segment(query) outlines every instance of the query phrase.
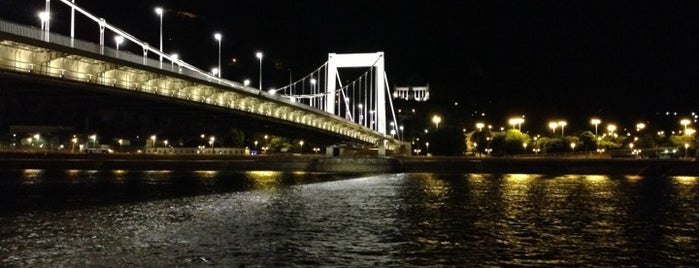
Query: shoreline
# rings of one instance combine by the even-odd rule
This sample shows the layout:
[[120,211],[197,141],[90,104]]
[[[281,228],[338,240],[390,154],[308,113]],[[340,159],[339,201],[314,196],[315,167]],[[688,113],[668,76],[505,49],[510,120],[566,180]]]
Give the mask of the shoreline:
[[40,153],[1,153],[0,158],[0,169],[65,169],[88,170],[199,170],[244,171],[319,172],[338,173],[506,173],[539,174],[580,174],[662,176],[699,176],[699,163],[693,159],[623,159],[601,158],[558,158],[534,157],[520,158],[516,157],[506,158],[440,157],[413,157],[391,158],[349,156],[351,157],[327,157],[323,155],[292,155],[223,156],[209,155],[174,155],[78,154]]

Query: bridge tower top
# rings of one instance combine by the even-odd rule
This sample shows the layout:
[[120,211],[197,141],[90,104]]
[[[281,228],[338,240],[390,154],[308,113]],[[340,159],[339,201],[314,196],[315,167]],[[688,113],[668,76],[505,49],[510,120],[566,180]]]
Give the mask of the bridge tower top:
[[375,95],[375,102],[372,106],[377,108],[375,111],[377,131],[382,134],[387,134],[386,127],[386,95],[386,80],[384,68],[384,52],[376,52],[374,53],[349,53],[345,54],[329,53],[327,66],[327,82],[326,89],[327,95],[325,108],[326,112],[333,113],[336,101],[334,92],[336,91],[338,72],[338,68],[369,67],[375,68],[375,78],[373,84]]

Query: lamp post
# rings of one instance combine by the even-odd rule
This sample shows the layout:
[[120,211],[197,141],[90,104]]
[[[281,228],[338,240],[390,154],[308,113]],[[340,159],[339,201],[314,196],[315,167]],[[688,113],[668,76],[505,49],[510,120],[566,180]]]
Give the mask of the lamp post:
[[119,50],[120,44],[124,41],[124,37],[120,35],[116,35],[118,36],[115,36],[116,50],[116,56],[118,59],[119,55]]
[[564,128],[567,124],[567,122],[565,121],[559,121],[558,124],[559,127],[560,125],[561,129],[562,137],[566,137],[564,135]]
[[300,147],[300,149],[299,153],[302,153],[303,152],[303,148],[304,142],[302,139],[299,143]]
[[160,26],[159,33],[160,31],[159,40],[159,49],[161,53],[160,54],[159,61],[160,59],[160,68],[162,68],[162,61],[163,41],[163,20],[164,12],[163,8],[159,7],[156,7],[155,10],[156,14],[159,16],[160,20]]
[[684,130],[686,133],[687,129],[687,125],[688,125],[692,122],[688,119],[681,119],[680,122],[680,124],[684,126]]
[[152,143],[152,148],[155,148],[157,136],[156,135],[152,135],[151,137]]
[[44,31],[44,41],[48,42],[49,31],[48,28],[50,16],[48,11],[43,11],[38,13],[38,16],[40,20],[41,24],[41,30]]
[[528,144],[526,143],[521,144],[523,145],[524,153],[525,155],[527,151],[526,151]]
[[218,42],[218,71],[219,69],[218,76],[220,79],[222,71],[221,66],[221,46],[222,36],[220,33],[216,33],[215,32],[214,37]]
[[688,150],[689,144],[687,143],[684,144],[685,150],[685,158],[689,157],[688,156]]
[[598,134],[598,126],[601,122],[601,120],[597,118],[592,118],[590,122],[592,124],[595,126],[595,136],[599,135]]
[[258,88],[261,95],[262,89],[262,62],[263,54],[262,52],[258,52],[257,51],[256,56],[259,60],[259,86]]
[[212,154],[215,154],[215,150],[214,146],[215,142],[215,137],[213,136],[211,136],[209,142],[209,143],[211,147]]
[[476,128],[480,129],[479,130],[479,132],[482,132],[482,130],[485,125],[484,123],[478,122],[480,123],[476,123]]
[[243,82],[244,86],[246,86],[246,87],[250,85],[250,80],[249,79],[245,79]]
[[558,126],[558,123],[556,122],[549,122],[549,128],[553,129],[552,130],[553,135],[555,135],[555,130]]
[[438,129],[438,126],[441,121],[441,117],[437,115],[434,115],[432,119],[432,122],[435,123],[435,128]]

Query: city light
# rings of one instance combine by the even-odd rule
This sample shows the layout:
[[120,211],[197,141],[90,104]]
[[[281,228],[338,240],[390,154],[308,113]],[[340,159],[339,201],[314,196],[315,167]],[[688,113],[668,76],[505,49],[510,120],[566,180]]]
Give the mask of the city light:
[[262,62],[263,54],[262,52],[258,52],[257,51],[256,56],[259,60],[259,85],[258,89],[260,90],[261,93],[262,87]]
[[219,69],[218,76],[220,79],[222,71],[221,66],[221,45],[222,35],[219,33],[215,33],[214,36],[215,40],[219,41],[218,42],[218,71]]
[[599,135],[598,134],[598,126],[601,122],[601,120],[597,118],[592,118],[590,122],[592,124],[595,126],[595,136]]
[[432,118],[432,122],[435,124],[435,128],[438,129],[439,125],[439,124],[442,120],[440,116],[436,115],[435,114]]

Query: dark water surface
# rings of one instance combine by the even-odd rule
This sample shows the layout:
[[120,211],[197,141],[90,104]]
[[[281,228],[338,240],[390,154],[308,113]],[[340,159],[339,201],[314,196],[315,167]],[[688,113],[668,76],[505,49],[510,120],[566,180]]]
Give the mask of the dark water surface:
[[473,174],[453,175],[431,174],[339,175],[307,173],[252,172],[238,173],[203,172],[61,171],[0,171],[0,267],[263,267],[350,266],[355,267],[470,266],[623,266],[664,267],[699,266],[699,177],[650,178],[627,176],[566,175],[562,176]]

